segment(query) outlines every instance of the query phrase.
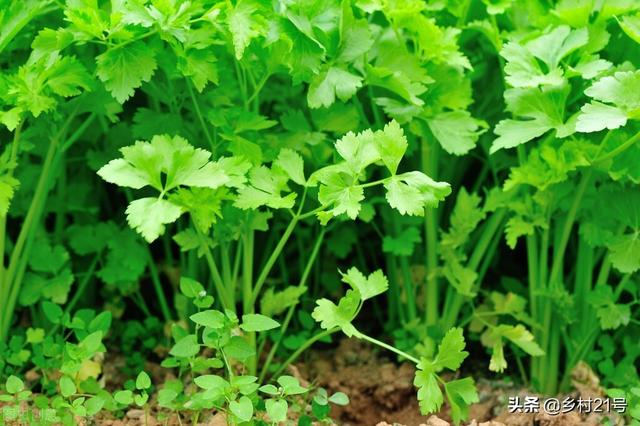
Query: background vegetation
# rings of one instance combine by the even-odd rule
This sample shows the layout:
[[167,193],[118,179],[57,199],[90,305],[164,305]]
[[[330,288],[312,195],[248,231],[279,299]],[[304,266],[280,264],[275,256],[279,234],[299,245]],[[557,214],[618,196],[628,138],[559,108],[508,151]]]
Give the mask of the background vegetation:
[[[640,419],[638,372],[640,233],[640,4],[633,0],[440,0],[375,0],[233,1],[115,0],[25,1],[1,0],[0,5],[0,253],[0,376],[5,419],[25,400],[65,423],[134,405],[148,409],[149,395],[156,394],[159,407],[197,419],[213,409],[226,413],[229,422],[279,423],[305,407],[312,407],[298,422],[328,421],[328,404],[347,404],[347,396],[304,387],[283,372],[315,343],[336,341],[338,333],[365,340],[417,365],[415,384],[423,413],[436,412],[446,401],[457,424],[478,399],[473,377],[453,378],[445,372],[463,370],[468,354],[487,368],[477,376],[509,377],[547,395],[568,390],[571,370],[582,360],[598,373],[611,395],[628,397],[630,422]],[[99,379],[104,355],[123,354],[130,380],[119,389],[106,389]],[[177,380],[153,384],[143,365],[153,359],[176,372]]]

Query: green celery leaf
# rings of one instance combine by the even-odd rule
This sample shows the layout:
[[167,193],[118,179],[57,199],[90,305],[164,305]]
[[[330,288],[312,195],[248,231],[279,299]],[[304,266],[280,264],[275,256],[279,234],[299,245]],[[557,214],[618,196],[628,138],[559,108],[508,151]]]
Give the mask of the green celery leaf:
[[[144,186],[149,185],[160,191],[167,191],[182,185],[186,186],[205,187],[215,189],[227,183],[230,179],[223,169],[224,164],[208,161],[211,155],[208,151],[191,146],[186,139],[179,136],[171,137],[167,135],[157,135],[152,138],[151,142],[137,141],[134,145],[122,148],[123,159],[113,160],[98,170],[98,174],[107,181],[122,186],[138,189]],[[163,172],[167,176],[163,185],[162,177]]]
[[587,300],[596,310],[596,314],[600,322],[602,330],[609,330],[616,329],[629,323],[631,318],[631,311],[629,305],[623,304],[618,304],[612,288],[606,285],[596,285],[587,296]]
[[240,0],[227,11],[227,22],[232,36],[236,59],[241,60],[245,50],[249,45],[251,41],[265,31],[267,26],[267,22],[260,14],[256,13],[259,9],[259,3],[252,0]]
[[433,362],[434,370],[437,372],[445,368],[454,371],[456,371],[460,366],[469,353],[463,350],[465,346],[465,341],[463,335],[463,330],[458,327],[450,329],[443,338],[438,347],[438,352]]
[[123,103],[134,94],[134,89],[140,87],[142,83],[150,80],[156,69],[157,65],[154,50],[149,46],[139,41],[120,47],[111,48],[96,57],[97,68],[96,73],[116,100]]
[[524,121],[520,120],[513,120],[507,119],[499,122],[496,126],[494,131],[499,137],[495,139],[489,152],[494,153],[500,149],[513,148],[538,137],[542,135],[552,128],[549,123],[542,119],[536,119]]
[[281,55],[289,71],[293,78],[294,84],[303,81],[310,81],[315,75],[319,74],[323,61],[326,55],[326,51],[322,45],[309,34],[305,34],[298,27],[288,20],[281,24],[281,40],[274,46],[273,55]]
[[403,130],[395,120],[393,120],[387,124],[382,131],[375,132],[374,139],[376,148],[382,161],[390,172],[395,175],[399,164],[406,151],[408,144]]
[[368,52],[374,43],[374,39],[369,28],[369,25],[366,19],[355,19],[353,12],[351,2],[342,1],[342,15],[340,33],[340,51],[337,58],[338,61],[347,63],[355,60]]
[[423,415],[436,412],[440,409],[444,401],[444,397],[438,383],[437,377],[433,372],[430,361],[423,359],[418,365],[413,384],[418,388],[417,397],[419,402],[420,410]]
[[260,310],[263,315],[270,316],[279,315],[290,307],[296,305],[299,301],[300,297],[307,292],[307,286],[290,286],[280,291],[276,291],[272,288],[270,288],[261,296],[260,305]]
[[627,35],[637,43],[640,43],[640,13],[635,15],[631,15],[623,16],[618,22],[620,26]]
[[581,75],[585,79],[592,79],[599,76],[606,71],[612,68],[613,64],[606,60],[600,58],[599,55],[591,55],[582,57],[576,66],[572,68]]
[[535,224],[531,223],[528,219],[520,215],[515,215],[508,220],[505,227],[505,235],[508,246],[512,249],[516,246],[518,238],[522,236],[528,235],[532,235],[535,231]]
[[540,356],[544,355],[544,351],[540,347],[534,340],[533,336],[523,325],[519,324],[515,326],[507,325],[502,325],[496,326],[495,333],[509,340],[531,356]]
[[557,85],[562,83],[563,79],[561,69],[557,68],[553,68],[547,72],[543,71],[533,54],[523,46],[516,42],[510,42],[505,44],[500,54],[506,61],[506,65],[504,66],[505,80],[514,87],[536,87],[540,85]]
[[392,254],[396,256],[410,256],[414,253],[416,244],[420,243],[422,238],[419,230],[415,227],[407,227],[398,236],[393,237],[386,235],[383,240],[383,252]]
[[376,146],[375,139],[376,141],[375,133],[368,129],[358,134],[349,132],[335,143],[335,148],[340,155],[346,162],[354,173],[359,173],[371,164],[381,159],[380,154]]
[[337,306],[328,299],[321,299],[316,301],[317,305],[313,311],[312,316],[316,321],[320,323],[321,328],[328,330],[338,327],[349,337],[359,334],[357,330],[351,323],[355,316],[360,302],[359,293],[354,291],[350,290],[340,300]]
[[169,196],[169,201],[174,204],[179,206],[184,210],[189,212],[197,229],[206,235],[209,231],[212,225],[216,223],[222,216],[222,204],[229,196],[227,189],[223,187],[216,189],[197,187],[191,188],[180,188]]
[[141,234],[147,242],[152,242],[164,233],[165,225],[175,222],[182,213],[182,209],[178,206],[167,200],[149,197],[135,200],[130,203],[126,211],[128,224]]
[[562,59],[581,47],[587,44],[588,40],[588,33],[586,28],[572,30],[569,26],[563,25],[550,30],[548,33],[526,43],[526,48],[536,57],[541,60],[551,69],[555,69],[559,64]]
[[512,148],[542,135],[552,129],[558,129],[558,136],[564,137],[571,133],[572,129],[567,129],[563,119],[564,107],[569,91],[569,85],[556,86],[539,88],[516,88],[505,90],[505,100],[507,104],[507,109],[515,116],[525,118],[525,120],[506,119],[499,122],[496,126],[494,133],[499,136],[493,143],[490,150],[490,154],[504,148]]
[[[573,30],[568,26],[564,25],[549,29],[547,33],[527,42],[523,45],[516,42],[508,42],[500,52],[507,62],[504,69],[506,75],[505,80],[514,87],[536,87],[542,85],[558,86],[563,82],[563,72],[559,65],[561,60],[578,49],[586,45],[589,40],[588,31],[584,28]],[[546,66],[546,70],[541,67],[537,60],[541,60]]]
[[47,70],[47,81],[46,85],[56,94],[60,96],[67,97],[79,95],[83,90],[87,91],[91,89],[92,78],[85,68],[78,60],[73,57],[64,57],[56,62],[55,65]]
[[69,254],[62,245],[52,245],[47,238],[37,238],[33,244],[31,254],[28,259],[30,268],[35,271],[39,272],[56,273],[60,271],[69,260]]
[[594,100],[582,107],[576,123],[576,130],[580,132],[593,132],[605,129],[614,129],[624,126],[628,119],[640,119],[640,70],[636,71],[623,71],[617,72],[612,76],[606,76],[598,80],[585,90],[585,94]]
[[441,244],[448,249],[456,249],[462,247],[469,239],[471,234],[477,227],[484,218],[486,214],[480,206],[481,198],[476,194],[469,194],[463,186],[459,191],[457,196],[456,201],[450,220],[450,226],[448,231],[442,235]]
[[198,92],[202,92],[209,82],[217,84],[219,80],[216,56],[209,49],[187,49],[179,58],[178,67],[184,76],[190,78]]
[[13,198],[14,194],[20,183],[17,179],[12,176],[8,174],[3,174],[0,178],[0,217],[6,217],[9,210],[10,205]]
[[607,246],[610,252],[610,259],[614,267],[622,273],[634,273],[640,269],[640,235],[637,230],[635,232],[614,237],[612,239]]
[[405,214],[419,216],[423,216],[426,207],[436,207],[447,195],[451,193],[451,188],[448,183],[435,181],[423,173],[416,171],[412,171],[391,177],[384,185],[386,191],[386,198],[390,206],[394,208],[404,215]]
[[594,132],[606,129],[612,130],[624,126],[627,121],[627,116],[624,111],[618,108],[598,102],[593,101],[584,105],[581,109],[581,113],[578,117],[576,125],[576,130],[580,132]]
[[349,218],[354,219],[358,216],[361,208],[361,203],[364,199],[364,190],[360,185],[351,185],[352,179],[338,171],[337,173],[329,174],[320,178],[323,185],[321,185],[318,194],[318,201],[324,206],[333,206],[333,208],[326,213],[328,218],[337,216],[346,213]]
[[69,244],[75,253],[82,255],[99,252],[106,247],[108,241],[117,230],[117,228],[113,222],[99,222],[97,223],[82,225],[77,223],[70,226],[67,230],[69,238]]
[[451,406],[451,414],[455,425],[459,425],[461,421],[467,418],[469,413],[469,407],[471,404],[479,402],[479,398],[473,378],[468,377],[466,378],[450,381],[445,384],[445,391],[449,402]]
[[479,137],[486,129],[485,123],[472,117],[467,111],[461,110],[457,111],[442,112],[427,120],[429,127],[444,150],[451,154],[458,155],[464,155],[474,148]]
[[507,364],[506,360],[504,356],[504,349],[503,340],[499,337],[497,337],[494,344],[492,346],[492,354],[490,359],[489,370],[496,372],[503,372],[507,368]]
[[388,281],[382,270],[377,270],[365,277],[356,267],[351,267],[345,275],[341,271],[342,281],[350,285],[354,290],[358,292],[361,300],[364,301],[383,293],[388,289]]
[[362,77],[361,77],[339,67],[331,67],[313,78],[310,84],[307,99],[310,108],[329,107],[335,102],[336,97],[342,101],[346,101],[352,97],[362,85]]
[[240,209],[256,209],[262,206],[265,206],[276,209],[293,207],[297,194],[293,192],[284,196],[280,195],[281,192],[288,190],[287,184],[288,176],[280,168],[276,167],[270,169],[265,166],[261,166],[252,168],[249,174],[249,185],[244,186],[239,189],[237,198],[233,204]]
[[306,185],[306,180],[304,174],[304,162],[302,157],[296,152],[290,149],[285,148],[280,151],[276,160],[274,160],[273,164],[281,169],[291,180],[300,185]]
[[378,67],[374,67],[367,65],[366,70],[366,81],[368,85],[381,87],[390,90],[412,104],[418,106],[424,105],[424,101],[418,97],[427,90],[426,86],[420,82],[413,82],[405,75],[398,71],[393,71],[386,68]]
[[147,267],[147,250],[136,233],[128,228],[119,230],[114,230],[107,242],[107,250],[106,261],[97,274],[105,283],[113,285],[119,285],[137,283]]
[[640,70],[636,71],[631,71],[617,72],[612,76],[607,76],[598,80],[585,90],[586,95],[596,100],[607,103],[612,103],[616,105],[630,110],[640,107]]

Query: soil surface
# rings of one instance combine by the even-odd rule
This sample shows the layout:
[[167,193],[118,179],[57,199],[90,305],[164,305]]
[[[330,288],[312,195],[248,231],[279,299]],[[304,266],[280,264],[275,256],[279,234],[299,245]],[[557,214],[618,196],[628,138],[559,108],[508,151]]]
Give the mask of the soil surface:
[[[340,391],[350,396],[349,406],[333,408],[332,417],[340,424],[346,426],[421,426],[446,426],[452,424],[448,406],[436,415],[421,416],[413,384],[414,366],[407,363],[398,365],[391,360],[374,351],[366,343],[352,339],[343,339],[336,350],[311,352],[306,363],[299,366],[302,376],[314,378],[317,384],[333,392]],[[511,384],[477,379],[480,402],[471,406],[468,426],[575,426],[580,425],[591,426],[602,424],[604,415],[610,417],[612,425],[623,425],[625,421],[616,414],[593,413],[588,415],[574,411],[566,414],[552,415],[541,413],[509,413],[507,405],[509,396],[531,396],[536,394],[524,388],[518,388]],[[602,397],[603,393],[596,376],[582,364],[573,374],[574,392],[560,397],[570,396],[574,398]]]
[[[324,387],[331,392],[341,391],[349,396],[350,402],[346,407],[333,406],[331,416],[341,426],[447,426],[453,424],[446,404],[437,415],[421,416],[416,398],[416,391],[412,383],[415,370],[411,363],[398,364],[362,341],[343,339],[336,349],[310,351],[306,359],[290,367],[288,373],[299,378],[303,385],[313,384]],[[477,379],[480,403],[471,405],[468,426],[594,426],[602,424],[605,416],[609,417],[611,425],[624,426],[624,419],[615,414],[595,413],[588,415],[573,412],[553,416],[546,414],[509,413],[507,407],[508,398],[514,396],[531,396],[536,394],[524,388],[519,388],[509,383]],[[79,420],[78,425],[133,426],[146,426],[191,424],[192,419],[171,415],[158,408],[154,394],[149,403],[149,410],[129,409],[122,418],[115,418],[111,413],[101,412],[90,424]],[[587,398],[602,397],[603,392],[599,385],[598,379],[588,367],[581,365],[573,373],[574,391],[566,396]],[[108,389],[119,389],[126,378],[122,373],[124,359],[120,356],[107,356],[103,363],[102,383]],[[145,368],[150,374],[154,383],[161,383],[174,377],[171,371],[150,362]],[[227,424],[224,416],[219,413],[205,413],[197,423],[202,426],[223,426]]]

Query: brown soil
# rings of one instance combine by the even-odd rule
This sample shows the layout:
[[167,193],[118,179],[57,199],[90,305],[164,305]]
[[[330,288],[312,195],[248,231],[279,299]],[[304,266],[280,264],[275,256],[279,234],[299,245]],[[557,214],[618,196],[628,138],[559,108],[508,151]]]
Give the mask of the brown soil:
[[[333,408],[332,417],[340,424],[346,426],[402,426],[447,426],[451,424],[448,406],[436,415],[424,416],[420,414],[413,384],[414,367],[407,363],[398,365],[382,355],[372,351],[370,346],[354,339],[343,339],[336,350],[311,352],[308,361],[300,367],[303,377],[316,377],[316,383],[332,392],[341,391],[350,396],[349,406]],[[581,414],[574,412],[552,416],[542,413],[535,414],[507,413],[508,396],[535,395],[531,391],[501,382],[478,380],[480,402],[470,407],[470,426],[593,426],[602,424],[604,414]],[[574,373],[574,385],[577,390],[571,394],[574,398],[602,396],[597,379],[586,366],[582,366]],[[613,425],[624,425],[623,418],[610,414]]]
[[[382,353],[375,351],[367,344],[353,339],[343,339],[335,350],[310,351],[307,360],[289,368],[289,373],[297,377],[306,385],[311,382],[333,392],[342,391],[350,397],[350,403],[345,407],[333,406],[331,416],[341,426],[447,426],[452,425],[448,407],[444,407],[437,415],[421,416],[416,398],[416,391],[412,384],[415,370],[412,364],[404,363],[399,365]],[[506,407],[509,396],[534,395],[531,391],[502,382],[479,379],[477,383],[481,402],[470,407],[470,420],[467,426],[595,426],[603,423],[603,414],[580,415],[576,412],[554,416],[543,414],[508,413]],[[102,412],[90,423],[78,422],[82,425],[131,426],[145,426],[191,424],[191,419],[183,418],[179,420],[175,414],[171,415],[157,407],[155,395],[150,400],[148,413],[138,409],[129,409],[123,418],[117,419],[110,413]],[[596,376],[583,364],[574,371],[573,383],[576,390],[570,395],[575,398],[603,396]],[[103,363],[102,384],[108,389],[113,390],[121,387],[126,378],[122,372],[124,361],[121,356],[107,356]],[[160,384],[167,380],[175,378],[171,371],[150,362],[145,368],[150,374],[154,383]],[[199,426],[224,426],[227,422],[222,414],[206,413],[198,421]],[[611,425],[622,426],[625,422],[618,416],[610,416]]]

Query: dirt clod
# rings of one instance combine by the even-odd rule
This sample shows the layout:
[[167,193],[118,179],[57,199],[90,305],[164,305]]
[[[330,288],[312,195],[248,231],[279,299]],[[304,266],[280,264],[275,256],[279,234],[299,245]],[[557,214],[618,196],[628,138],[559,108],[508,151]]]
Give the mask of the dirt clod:
[[450,426],[450,423],[446,421],[441,419],[438,417],[434,415],[433,415],[429,417],[425,426]]

